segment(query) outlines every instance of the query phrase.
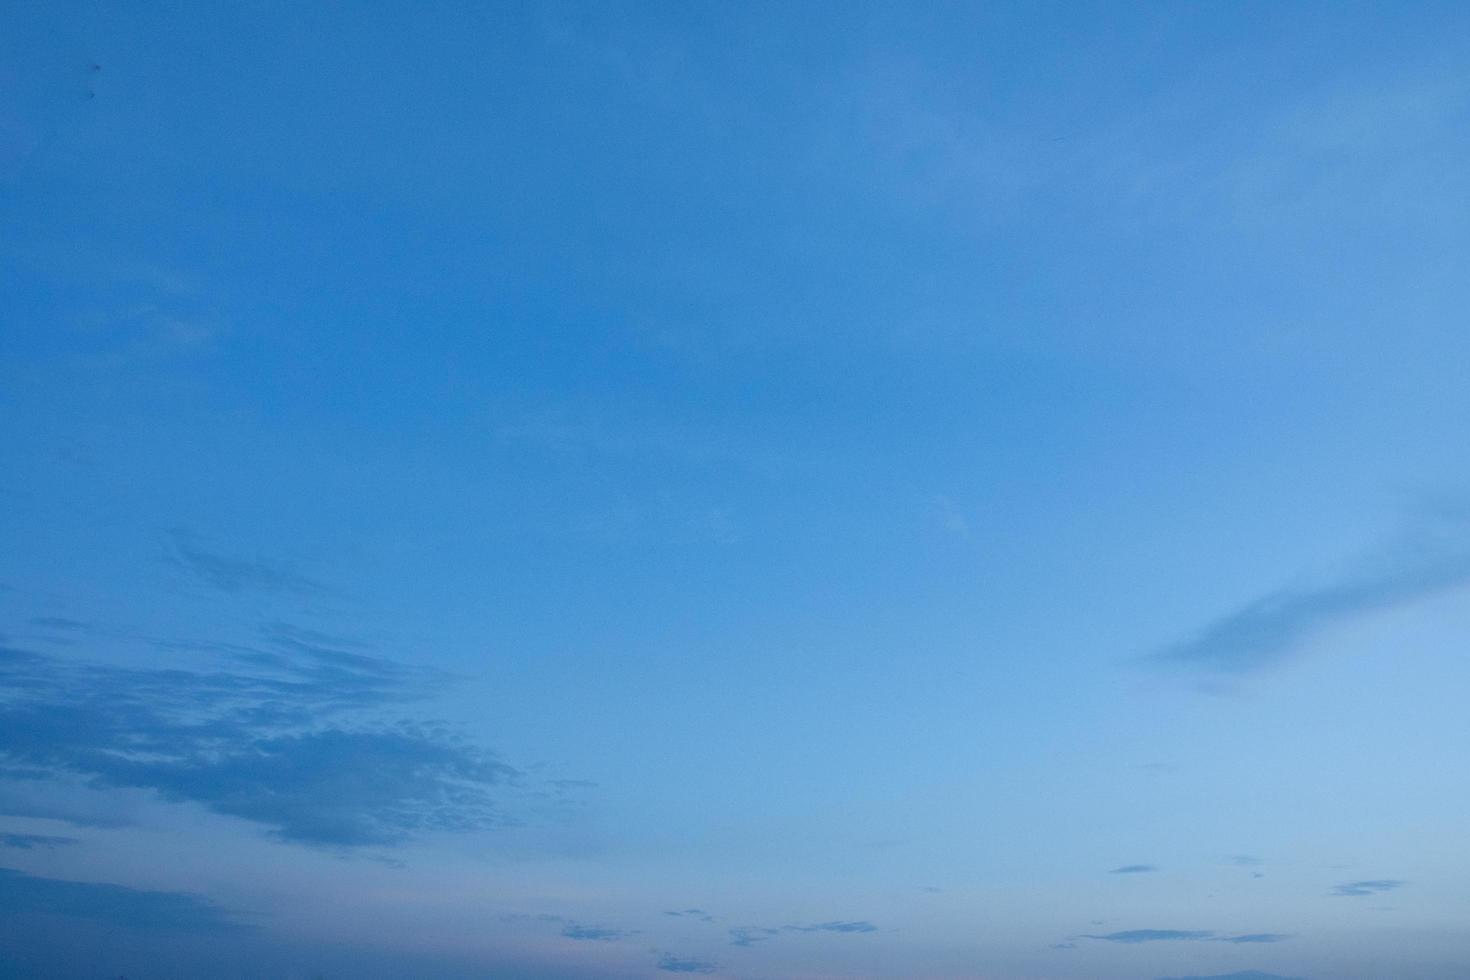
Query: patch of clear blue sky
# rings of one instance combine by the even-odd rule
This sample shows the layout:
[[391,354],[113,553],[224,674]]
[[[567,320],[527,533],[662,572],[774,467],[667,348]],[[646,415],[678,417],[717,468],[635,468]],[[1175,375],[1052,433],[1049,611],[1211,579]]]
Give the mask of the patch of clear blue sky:
[[[132,896],[253,926],[210,943],[275,949],[272,969],[452,972],[641,977],[680,964],[729,974],[1030,977],[1463,975],[1455,771],[1464,605],[1470,154],[1470,25],[1459,4],[373,5],[6,5],[0,35],[0,442],[0,614],[10,762],[30,775],[0,783],[1,832],[78,841],[4,852],[19,894]],[[83,949],[191,974],[207,955],[180,941],[170,962],[142,934],[110,950],[92,921]],[[1288,936],[1274,943],[1105,943],[1088,935]],[[121,764],[114,755],[141,732],[161,754]],[[1402,883],[1387,895],[1333,894],[1363,881]]]

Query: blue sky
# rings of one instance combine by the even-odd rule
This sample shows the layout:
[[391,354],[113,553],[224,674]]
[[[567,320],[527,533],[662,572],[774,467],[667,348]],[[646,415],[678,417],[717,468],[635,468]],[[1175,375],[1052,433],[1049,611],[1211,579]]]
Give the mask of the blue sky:
[[1470,630],[1470,329],[1470,15],[1458,4],[4,4],[0,30],[0,975],[198,977],[908,977],[1055,980],[1454,978],[1470,973],[1464,638]]

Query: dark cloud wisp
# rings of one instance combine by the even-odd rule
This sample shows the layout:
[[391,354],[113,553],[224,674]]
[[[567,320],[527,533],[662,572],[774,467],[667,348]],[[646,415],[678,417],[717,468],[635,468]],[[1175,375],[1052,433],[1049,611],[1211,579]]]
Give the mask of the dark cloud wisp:
[[224,910],[200,897],[184,893],[139,890],[111,884],[72,881],[32,876],[12,869],[0,868],[0,905],[8,915],[39,914],[89,920],[136,930],[162,930],[213,933],[236,931],[248,927],[237,922]]
[[218,553],[201,546],[193,534],[183,530],[174,530],[169,533],[171,545],[170,561],[204,584],[225,592],[245,592],[249,591],[307,596],[317,596],[329,593],[330,589],[321,583],[301,575],[285,565],[258,558],[245,558]]
[[1123,944],[1134,944],[1164,941],[1193,941],[1222,942],[1239,944],[1279,942],[1291,938],[1288,934],[1265,933],[1233,934],[1220,934],[1213,930],[1138,929],[1122,931],[1105,934],[1084,934],[1078,938],[1083,938]]
[[1376,880],[1366,880],[1343,883],[1335,886],[1332,890],[1332,895],[1344,897],[1359,897],[1375,895],[1402,887],[1406,882],[1392,879],[1378,879]]
[[425,831],[478,829],[506,822],[492,800],[492,788],[513,781],[517,771],[439,725],[382,718],[383,709],[426,696],[425,679],[404,666],[365,655],[302,645],[259,650],[221,647],[227,663],[215,669],[138,668],[82,663],[11,649],[0,649],[0,763],[21,769],[26,779],[79,778],[93,787],[149,789],[165,800],[194,803],[262,825],[280,839],[321,846],[388,845]]
[[69,837],[16,833],[0,833],[0,847],[29,850],[39,848],[51,849],[56,847],[70,845],[78,843],[77,839]]
[[1286,658],[1296,646],[1321,630],[1353,617],[1396,607],[1458,587],[1470,585],[1470,554],[1463,549],[1428,546],[1402,549],[1359,574],[1323,584],[1282,589],[1259,598],[1209,624],[1197,636],[1166,648],[1151,658],[1157,663],[1229,674],[1243,674],[1267,668]]
[[1215,934],[1211,931],[1181,930],[1140,929],[1122,931],[1105,934],[1084,934],[1081,938],[1099,940],[1116,943],[1131,944],[1160,941],[1204,940],[1212,938]]
[[787,931],[806,932],[865,933],[877,931],[877,926],[867,921],[834,921],[810,925],[788,925],[782,928]]
[[836,920],[814,924],[790,924],[779,927],[767,927],[747,926],[728,929],[732,945],[741,946],[750,946],[767,941],[785,932],[808,933],[824,932],[842,934],[855,934],[876,932],[879,927],[865,920],[846,921]]
[[670,954],[663,954],[657,964],[659,970],[671,972],[706,974],[713,973],[717,968],[716,964],[695,959],[680,958]]
[[638,934],[634,931],[585,926],[575,923],[568,923],[561,931],[560,935],[568,939],[588,941],[616,941]]

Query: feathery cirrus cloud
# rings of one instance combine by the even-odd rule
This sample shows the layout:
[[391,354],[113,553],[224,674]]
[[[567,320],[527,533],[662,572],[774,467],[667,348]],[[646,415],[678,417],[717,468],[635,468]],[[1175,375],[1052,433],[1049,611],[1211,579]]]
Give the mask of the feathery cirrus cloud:
[[495,805],[494,789],[514,782],[518,771],[439,724],[388,717],[384,711],[427,697],[436,677],[387,660],[312,642],[277,629],[259,646],[173,644],[172,648],[212,654],[211,664],[195,669],[106,665],[59,658],[12,648],[0,648],[0,760],[13,784],[73,779],[95,788],[143,788],[170,802],[189,802],[263,826],[277,839],[317,846],[393,845],[425,831],[479,829],[510,822]]
[[1284,660],[1305,640],[1339,622],[1403,605],[1470,584],[1470,547],[1448,535],[1416,534],[1360,566],[1356,572],[1313,585],[1286,587],[1259,597],[1209,623],[1197,635],[1166,647],[1149,658],[1157,664],[1229,674],[1243,674],[1266,669]]

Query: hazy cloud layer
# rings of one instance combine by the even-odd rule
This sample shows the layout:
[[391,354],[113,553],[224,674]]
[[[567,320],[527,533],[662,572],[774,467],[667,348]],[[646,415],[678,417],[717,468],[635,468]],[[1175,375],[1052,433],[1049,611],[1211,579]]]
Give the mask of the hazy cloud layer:
[[801,925],[790,924],[779,927],[762,927],[750,926],[733,928],[729,930],[732,945],[743,946],[751,946],[771,939],[785,932],[809,933],[822,932],[845,934],[868,933],[877,931],[877,926],[865,920],[854,921],[831,921],[822,923]]
[[608,941],[616,941],[638,934],[636,930],[624,930],[586,926],[575,923],[568,923],[560,933],[563,937],[575,940]]
[[1159,870],[1155,865],[1147,864],[1132,864],[1118,867],[1110,870],[1109,874],[1131,874],[1155,872]]
[[732,945],[748,947],[771,939],[780,934],[780,929],[765,927],[740,927],[729,930]]
[[68,837],[17,833],[0,833],[0,847],[5,847],[17,849],[54,848],[78,843],[77,839]]
[[1287,657],[1296,646],[1318,632],[1344,620],[1410,603],[1470,583],[1470,553],[1438,547],[1404,547],[1356,575],[1318,585],[1283,589],[1261,597],[1207,625],[1197,636],[1161,650],[1154,658],[1157,662],[1223,673],[1246,673],[1270,667]]
[[1201,941],[1235,943],[1239,944],[1279,942],[1291,938],[1288,934],[1260,933],[1222,935],[1212,930],[1177,930],[1142,929],[1115,932],[1106,934],[1084,934],[1079,938],[1084,938],[1124,944],[1133,944],[1162,941]]
[[194,932],[222,932],[239,930],[246,927],[232,920],[228,913],[203,898],[183,893],[139,890],[111,884],[70,881],[32,876],[15,870],[0,868],[0,906],[9,915],[33,913],[91,920],[137,930],[178,930]]
[[9,777],[34,780],[71,775],[99,788],[128,787],[152,790],[165,800],[186,801],[263,825],[281,839],[316,845],[348,846],[396,843],[420,831],[477,829],[503,822],[491,799],[491,787],[514,779],[516,771],[438,725],[382,718],[383,709],[426,696],[428,677],[391,661],[278,637],[261,648],[211,646],[217,669],[134,668],[83,663],[0,647],[0,761],[13,767]]
[[1227,974],[1204,976],[1162,977],[1157,980],[1304,980],[1304,978],[1296,977],[1289,977],[1252,970]]
[[832,921],[823,923],[808,925],[787,925],[782,928],[787,931],[808,932],[865,933],[877,931],[877,927],[868,921]]
[[1084,934],[1080,937],[1117,943],[1130,944],[1159,941],[1204,940],[1214,937],[1213,931],[1199,931],[1143,929],[1114,932],[1107,934]]
[[714,972],[717,967],[714,963],[695,959],[681,958],[668,954],[663,954],[658,962],[658,969],[670,972],[707,974]]
[[1348,882],[1334,886],[1332,894],[1345,897],[1358,897],[1375,895],[1402,887],[1406,882],[1399,880],[1385,879]]

